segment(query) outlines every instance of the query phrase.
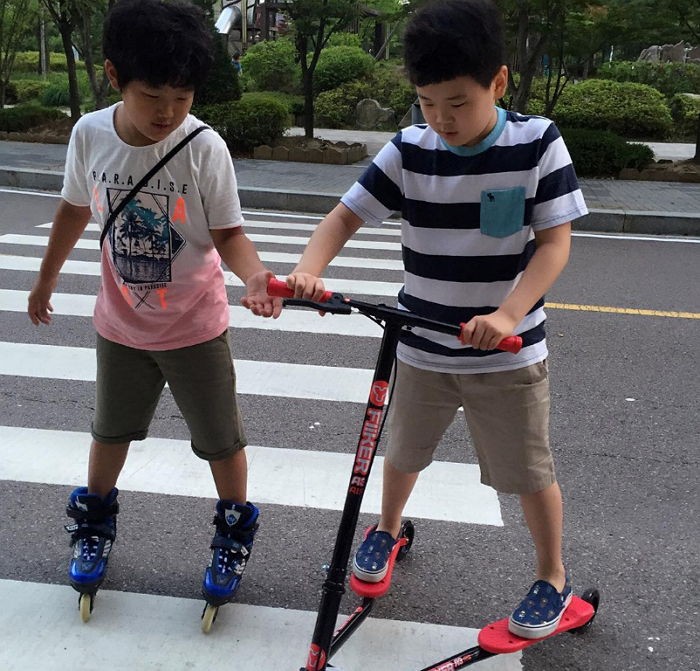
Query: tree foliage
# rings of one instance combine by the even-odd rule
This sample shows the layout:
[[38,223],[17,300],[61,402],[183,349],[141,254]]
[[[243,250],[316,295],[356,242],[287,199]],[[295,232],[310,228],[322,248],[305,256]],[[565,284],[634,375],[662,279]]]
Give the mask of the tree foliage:
[[302,89],[305,101],[304,120],[305,137],[313,138],[314,114],[314,102],[313,79],[320,54],[327,44],[332,34],[343,29],[351,23],[356,16],[358,6],[355,0],[295,0],[286,5],[286,12],[293,23],[293,27],[297,58],[301,69]]
[[0,0],[0,108],[4,107],[7,89],[14,66],[15,57],[21,42],[36,17],[37,8],[36,3],[25,0]]
[[96,3],[91,0],[41,0],[42,5],[46,10],[54,23],[60,35],[62,45],[66,58],[69,87],[70,107],[71,118],[75,121],[81,116],[80,103],[80,94],[76,71],[75,55],[73,50],[74,44],[74,32],[78,26],[82,24],[84,14],[91,14],[92,8]]

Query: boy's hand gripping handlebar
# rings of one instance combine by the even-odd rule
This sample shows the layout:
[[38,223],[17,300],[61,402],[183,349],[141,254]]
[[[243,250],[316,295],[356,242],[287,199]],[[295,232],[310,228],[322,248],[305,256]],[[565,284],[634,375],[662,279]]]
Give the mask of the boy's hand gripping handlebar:
[[[320,302],[294,298],[294,293],[284,282],[274,278],[270,278],[267,289],[268,295],[285,298],[285,305],[295,305],[305,307],[332,314],[351,314],[353,308],[366,315],[381,320],[394,319],[409,328],[415,326],[453,335],[460,337],[462,330],[462,325],[450,324],[422,317],[407,311],[394,308],[380,304],[372,304],[354,300],[341,294],[325,291],[321,297]],[[505,338],[498,344],[497,349],[516,354],[522,349],[522,337],[514,335]]]

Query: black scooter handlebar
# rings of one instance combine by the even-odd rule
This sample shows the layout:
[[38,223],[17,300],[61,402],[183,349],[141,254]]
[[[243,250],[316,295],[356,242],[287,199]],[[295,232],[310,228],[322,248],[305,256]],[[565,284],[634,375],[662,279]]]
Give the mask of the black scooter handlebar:
[[[318,302],[302,299],[295,299],[293,290],[289,289],[285,283],[273,277],[268,282],[267,291],[268,295],[285,298],[285,305],[295,305],[336,314],[350,314],[353,308],[366,315],[382,320],[393,319],[408,327],[415,326],[449,334],[459,337],[465,324],[456,325],[425,318],[407,311],[398,309],[383,305],[372,304],[354,300],[337,293],[325,291]],[[497,349],[515,354],[521,350],[523,342],[521,336],[513,335],[505,338],[497,345]]]

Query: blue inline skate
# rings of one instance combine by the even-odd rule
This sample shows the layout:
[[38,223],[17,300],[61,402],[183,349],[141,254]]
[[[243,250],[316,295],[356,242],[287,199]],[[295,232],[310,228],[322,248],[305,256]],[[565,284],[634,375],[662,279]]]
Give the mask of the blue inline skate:
[[66,510],[67,515],[75,520],[74,524],[66,525],[65,529],[71,533],[71,544],[73,552],[69,567],[69,578],[71,586],[80,593],[79,600],[79,608],[82,621],[88,622],[93,608],[95,595],[105,577],[108,559],[112,545],[116,538],[116,518],[119,508],[117,500],[118,491],[115,487],[104,499],[96,494],[89,494],[86,487],[80,487],[71,492]]
[[216,505],[216,512],[213,522],[216,529],[211,545],[212,557],[210,565],[206,568],[202,587],[203,595],[207,603],[202,614],[202,632],[208,633],[216,617],[219,607],[231,601],[240,583],[252,550],[254,536],[258,527],[259,509],[251,503],[239,504],[229,500],[220,500]]

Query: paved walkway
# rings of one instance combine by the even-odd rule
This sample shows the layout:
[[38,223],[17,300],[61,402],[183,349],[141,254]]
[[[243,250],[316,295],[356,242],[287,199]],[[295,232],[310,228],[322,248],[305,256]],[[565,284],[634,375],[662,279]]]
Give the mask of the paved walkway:
[[[350,187],[377,152],[393,134],[373,131],[353,131],[316,129],[315,136],[332,141],[344,140],[353,142],[360,141],[367,145],[369,157],[349,166],[239,159],[235,163],[242,203],[247,208],[270,208],[323,213],[334,207],[341,195]],[[678,235],[700,235],[700,184],[581,179],[581,187],[591,214],[575,222],[574,227],[580,230]],[[0,185],[59,191],[67,146],[4,141],[0,143]],[[695,145],[652,143],[657,158],[677,160],[693,157]],[[303,134],[302,129],[293,128],[289,134]]]

